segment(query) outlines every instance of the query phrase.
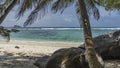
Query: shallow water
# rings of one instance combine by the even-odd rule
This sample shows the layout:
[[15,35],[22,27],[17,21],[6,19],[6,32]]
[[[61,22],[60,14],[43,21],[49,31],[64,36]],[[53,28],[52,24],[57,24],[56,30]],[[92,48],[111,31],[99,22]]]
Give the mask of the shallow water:
[[[69,42],[83,42],[84,40],[83,30],[79,28],[19,28],[20,32],[16,33],[12,33],[10,34],[11,36],[11,40],[21,40],[25,41],[23,40],[32,41],[54,41]],[[109,33],[113,32],[117,30],[119,30],[119,28],[94,28],[93,27],[92,32],[93,37],[100,35]],[[1,40],[3,39],[2,37]]]

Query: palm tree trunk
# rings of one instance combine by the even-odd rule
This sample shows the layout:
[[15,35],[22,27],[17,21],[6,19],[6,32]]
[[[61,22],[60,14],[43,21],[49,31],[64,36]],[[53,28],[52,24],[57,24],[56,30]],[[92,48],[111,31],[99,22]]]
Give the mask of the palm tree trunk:
[[90,68],[102,68],[102,66],[98,60],[96,56],[96,53],[94,47],[93,49],[93,44],[92,37],[90,24],[89,19],[86,8],[84,0],[77,0],[79,1],[80,9],[80,13],[82,18],[83,26],[84,33],[85,43],[86,53],[85,51],[86,55],[85,55],[88,62]]
[[13,0],[11,4],[5,9],[4,13],[0,18],[0,24],[3,22],[6,17],[13,7],[17,4],[18,0]]

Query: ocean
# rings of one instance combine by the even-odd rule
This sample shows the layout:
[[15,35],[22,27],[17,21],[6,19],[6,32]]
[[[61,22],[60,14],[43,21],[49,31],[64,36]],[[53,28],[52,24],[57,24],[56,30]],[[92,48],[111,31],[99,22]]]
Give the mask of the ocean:
[[[84,40],[83,29],[81,28],[41,28],[37,27],[33,28],[28,27],[30,28],[25,27],[27,28],[19,28],[17,29],[21,31],[16,33],[11,33],[10,35],[10,39],[12,40],[16,40],[25,41],[23,40],[30,41],[55,41],[60,42],[58,41],[63,42],[84,42]],[[120,28],[92,28],[92,36],[94,37],[104,34],[110,33],[120,29]],[[5,38],[0,37],[1,40]]]

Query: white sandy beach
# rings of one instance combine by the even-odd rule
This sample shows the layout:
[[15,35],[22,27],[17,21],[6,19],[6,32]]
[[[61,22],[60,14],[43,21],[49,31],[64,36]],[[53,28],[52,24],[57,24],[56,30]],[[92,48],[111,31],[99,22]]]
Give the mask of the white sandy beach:
[[[80,43],[76,43],[60,42],[41,42],[25,41],[9,41],[11,42],[6,43],[8,42],[0,42],[0,68],[38,68],[32,64],[40,57],[46,55],[50,55],[55,51],[61,48],[64,48],[77,47],[81,44]],[[107,60],[109,61],[105,61],[107,67],[105,68],[120,68],[120,60],[113,60],[115,61]]]
[[38,68],[32,64],[37,60],[37,58],[45,55],[49,55],[54,52],[54,51],[59,49],[62,48],[76,47],[80,45],[80,43],[76,43],[60,42],[41,42],[25,41],[9,41],[11,42],[6,43],[8,42],[0,42],[0,68]]

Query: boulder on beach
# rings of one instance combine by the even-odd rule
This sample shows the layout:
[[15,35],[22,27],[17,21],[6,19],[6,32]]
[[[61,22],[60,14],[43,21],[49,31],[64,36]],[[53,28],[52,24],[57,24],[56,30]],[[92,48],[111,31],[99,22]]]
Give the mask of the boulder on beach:
[[[85,47],[84,49],[85,45],[83,43],[81,46],[77,47],[69,48],[65,48],[55,51],[51,56],[47,57],[44,58],[44,57],[39,58],[35,63],[39,65],[36,65],[40,68],[89,68],[88,63],[87,65],[87,61],[84,54],[85,50]],[[97,54],[99,55],[98,58],[100,57],[101,59],[101,56],[104,60],[108,59],[106,60],[116,59],[120,60],[120,44],[119,46],[120,42],[119,44],[120,40],[120,31],[116,31],[116,32],[108,34],[98,36],[94,38],[93,37],[94,47],[95,49]],[[104,62],[100,62],[102,66],[103,63]],[[44,60],[46,61],[41,61]],[[37,62],[39,61],[40,63]],[[42,65],[43,63],[43,67]],[[103,67],[104,68],[104,64]]]

